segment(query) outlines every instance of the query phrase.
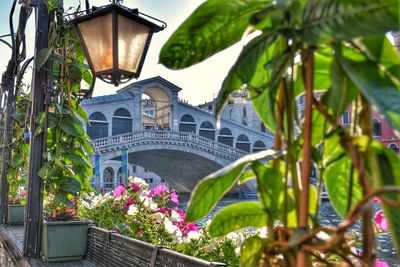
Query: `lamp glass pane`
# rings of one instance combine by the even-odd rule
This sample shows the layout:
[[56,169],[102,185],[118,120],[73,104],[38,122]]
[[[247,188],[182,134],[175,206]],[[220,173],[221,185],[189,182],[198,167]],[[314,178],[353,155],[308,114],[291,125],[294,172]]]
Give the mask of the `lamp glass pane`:
[[151,29],[147,26],[127,18],[121,15],[118,15],[118,30],[119,28],[118,37],[118,58],[119,68],[131,72],[136,73],[139,67],[140,62],[143,52],[145,48],[147,39]]
[[93,64],[94,72],[97,72],[107,70],[113,68],[113,57],[112,34],[112,13],[78,23],[78,26],[80,31],[82,35],[89,54],[89,56]]

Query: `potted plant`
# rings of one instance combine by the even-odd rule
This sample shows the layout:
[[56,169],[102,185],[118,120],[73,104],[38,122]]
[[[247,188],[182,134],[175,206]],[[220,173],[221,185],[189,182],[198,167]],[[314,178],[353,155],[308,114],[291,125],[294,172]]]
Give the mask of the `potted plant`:
[[[88,117],[80,105],[78,99],[82,80],[92,84],[92,77],[87,69],[87,65],[83,63],[84,57],[82,48],[77,40],[76,32],[72,29],[64,27],[62,21],[56,21],[51,30],[55,35],[50,39],[46,58],[37,57],[35,64],[39,68],[45,64],[47,60],[52,60],[52,74],[54,81],[52,91],[55,97],[50,105],[47,113],[40,114],[38,132],[47,131],[47,145],[46,150],[43,154],[44,158],[44,163],[38,174],[43,180],[44,204],[44,214],[42,228],[42,238],[41,251],[44,258],[48,261],[66,261],[82,259],[85,255],[87,243],[87,231],[91,222],[77,215],[76,198],[83,193],[91,192],[90,181],[92,174],[90,159],[94,151],[94,147],[84,129],[83,122],[88,123]],[[48,7],[56,13],[60,12],[62,18],[62,9],[54,2]]]
[[29,133],[27,129],[27,123],[28,119],[27,116],[29,104],[29,92],[25,92],[21,86],[18,87],[18,95],[16,101],[17,105],[13,114],[13,142],[11,145],[11,158],[7,176],[9,187],[9,201],[7,217],[7,223],[12,224],[24,224],[24,216],[26,200],[26,179],[25,175],[28,168],[28,161],[25,159],[29,157],[29,137],[27,137],[25,133]]

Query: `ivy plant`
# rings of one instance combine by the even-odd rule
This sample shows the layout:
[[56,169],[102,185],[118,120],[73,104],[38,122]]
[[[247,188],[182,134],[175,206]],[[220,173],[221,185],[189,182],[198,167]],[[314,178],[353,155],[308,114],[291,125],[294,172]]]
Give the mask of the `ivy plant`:
[[64,23],[62,4],[58,1],[48,1],[49,10],[55,14],[56,20],[50,24],[48,48],[39,51],[36,61],[36,67],[42,67],[51,66],[51,73],[54,81],[51,89],[52,93],[52,100],[47,111],[37,118],[41,126],[36,134],[46,130],[47,138],[47,147],[44,154],[45,162],[38,175],[43,179],[45,198],[45,209],[48,213],[47,220],[69,220],[75,218],[77,205],[76,198],[80,194],[92,191],[89,180],[92,176],[92,170],[90,159],[94,152],[94,147],[84,129],[84,123],[88,123],[88,117],[80,105],[78,96],[80,92],[82,83],[85,82],[90,86],[93,80],[85,60],[83,49],[78,39],[76,31]]
[[[220,115],[231,93],[237,90],[246,89],[255,108],[264,123],[275,136],[274,150],[254,154],[238,161],[206,177],[197,184],[191,196],[187,213],[187,221],[199,220],[208,214],[220,199],[236,185],[251,179],[257,179],[259,201],[236,204],[229,206],[216,215],[210,227],[210,234],[216,237],[241,228],[267,226],[269,235],[265,238],[251,237],[244,242],[240,253],[243,266],[288,266],[310,266],[310,261],[328,265],[339,260],[352,264],[375,265],[375,238],[371,203],[375,196],[379,196],[389,223],[391,236],[398,252],[400,248],[400,172],[400,159],[398,155],[372,138],[372,111],[377,110],[397,133],[400,129],[400,57],[387,36],[387,32],[399,30],[399,3],[395,0],[358,1],[340,0],[231,0],[209,0],[198,7],[194,12],[173,34],[161,50],[159,62],[172,69],[182,69],[200,62],[240,41],[244,35],[247,41],[233,66],[227,73],[216,101],[216,116]],[[331,203],[343,220],[339,226],[326,227],[319,224],[317,217],[320,192],[324,181]],[[351,248],[353,244],[346,231],[362,218],[362,254],[355,254]],[[350,105],[354,114],[351,128],[345,128],[337,122]],[[318,187],[310,184],[311,168],[317,169]],[[304,117],[298,109],[298,99],[303,94],[305,99]],[[322,239],[321,233],[328,237]]]

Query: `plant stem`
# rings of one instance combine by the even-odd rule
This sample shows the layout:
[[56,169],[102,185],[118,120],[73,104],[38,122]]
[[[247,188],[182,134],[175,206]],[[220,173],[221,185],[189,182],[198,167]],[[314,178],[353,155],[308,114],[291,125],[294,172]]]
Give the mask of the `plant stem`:
[[[363,260],[368,263],[372,266],[375,264],[376,250],[376,244],[375,235],[372,222],[373,220],[373,206],[368,206],[365,211],[363,215],[362,225],[363,243]],[[359,124],[362,131],[362,134],[368,136],[372,139],[372,110],[371,106],[365,98],[361,95],[361,108],[359,116]],[[369,180],[365,177],[365,171],[359,174],[363,176],[359,179],[364,182],[362,184],[368,184]],[[369,193],[368,187],[363,186],[363,196]],[[367,155],[368,158],[374,157],[376,155]],[[370,154],[367,149],[366,153]]]
[[[311,154],[312,122],[313,87],[314,59],[313,50],[308,48],[303,55],[305,56],[304,74],[305,92],[305,119],[303,129],[303,139],[304,137],[303,152],[302,170],[301,181],[301,188],[299,218],[299,226],[306,229],[308,228],[309,206],[309,189],[311,165]],[[297,266],[300,267],[308,266],[308,258],[305,253],[300,251],[298,253]]]

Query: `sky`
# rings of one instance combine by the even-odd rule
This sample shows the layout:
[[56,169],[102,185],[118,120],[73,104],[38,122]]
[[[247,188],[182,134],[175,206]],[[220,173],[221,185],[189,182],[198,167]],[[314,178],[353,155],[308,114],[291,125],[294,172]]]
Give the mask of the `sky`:
[[[153,77],[158,75],[170,81],[183,89],[180,93],[179,97],[186,100],[191,104],[196,105],[212,100],[218,92],[224,78],[240,52],[242,44],[236,45],[210,58],[203,62],[189,68],[182,70],[170,70],[158,63],[159,52],[162,46],[179,26],[204,0],[124,0],[123,5],[130,8],[138,8],[140,12],[150,15],[166,22],[168,26],[164,31],[154,34],[139,80]],[[12,0],[2,0],[0,12],[0,35],[9,34],[8,22],[8,18],[11,7]],[[28,23],[26,32],[28,45],[27,49],[28,57],[33,55],[34,49],[35,16],[32,14]],[[94,96],[112,94],[125,85],[123,84],[117,87],[105,83],[97,79],[94,91]],[[10,55],[10,49],[0,42],[0,73],[4,72]],[[64,0],[64,5],[65,9],[72,6],[78,7],[80,0]],[[110,4],[109,0],[90,0],[90,5],[100,6]],[[17,28],[18,11],[14,14],[15,28]],[[82,0],[82,6],[84,6],[84,0]],[[131,79],[130,83],[136,81]]]

